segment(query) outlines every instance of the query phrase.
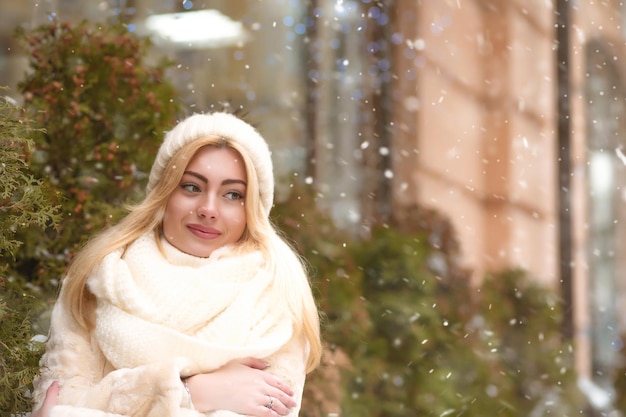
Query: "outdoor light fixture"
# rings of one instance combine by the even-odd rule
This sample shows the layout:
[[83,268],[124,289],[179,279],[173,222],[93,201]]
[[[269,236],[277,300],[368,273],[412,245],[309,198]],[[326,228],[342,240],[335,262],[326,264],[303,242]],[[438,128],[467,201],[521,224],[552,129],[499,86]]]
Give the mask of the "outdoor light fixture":
[[200,49],[232,46],[247,41],[247,34],[241,22],[236,22],[216,9],[201,10],[168,14],[152,15],[145,20],[145,27],[152,37],[153,41],[157,44],[171,45],[179,49]]

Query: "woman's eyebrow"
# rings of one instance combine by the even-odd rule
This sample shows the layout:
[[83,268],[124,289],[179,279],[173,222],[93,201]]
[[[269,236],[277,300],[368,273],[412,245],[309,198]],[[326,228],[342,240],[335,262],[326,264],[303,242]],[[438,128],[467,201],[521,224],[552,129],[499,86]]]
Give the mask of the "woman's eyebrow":
[[239,184],[243,184],[241,185],[247,186],[247,185],[246,181],[239,179],[227,179],[222,182],[222,185]]
[[208,179],[204,176],[196,172],[192,171],[186,171],[185,170],[184,175],[190,175],[195,177],[201,181],[205,183],[208,183]]
[[[207,178],[201,174],[198,173],[193,171],[186,171],[185,170],[184,175],[190,175],[198,179],[204,183],[206,184],[209,182]],[[223,181],[222,180],[222,185],[241,184],[245,186],[247,186],[247,185],[246,181],[239,179],[227,179]]]

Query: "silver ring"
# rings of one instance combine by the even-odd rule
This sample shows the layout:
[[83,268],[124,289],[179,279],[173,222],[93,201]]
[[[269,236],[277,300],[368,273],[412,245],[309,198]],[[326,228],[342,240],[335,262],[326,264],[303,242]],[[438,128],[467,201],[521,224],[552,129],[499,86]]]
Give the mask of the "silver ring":
[[270,409],[271,411],[273,407],[274,398],[269,395],[268,394],[269,400],[269,401],[267,405],[266,404],[266,408]]

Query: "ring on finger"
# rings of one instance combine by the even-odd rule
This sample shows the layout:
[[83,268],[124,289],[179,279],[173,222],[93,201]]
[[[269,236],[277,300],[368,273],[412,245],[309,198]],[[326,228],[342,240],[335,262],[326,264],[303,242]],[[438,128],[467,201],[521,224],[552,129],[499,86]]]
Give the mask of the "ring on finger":
[[273,406],[274,400],[272,396],[268,395],[269,399],[269,400],[265,407],[271,410],[272,410]]

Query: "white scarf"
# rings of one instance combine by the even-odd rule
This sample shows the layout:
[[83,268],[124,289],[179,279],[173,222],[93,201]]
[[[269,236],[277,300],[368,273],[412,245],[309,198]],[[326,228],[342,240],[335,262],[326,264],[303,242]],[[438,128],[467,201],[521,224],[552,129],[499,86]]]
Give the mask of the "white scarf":
[[186,375],[215,370],[232,359],[251,356],[263,358],[275,352],[288,342],[292,335],[292,326],[287,314],[272,298],[272,276],[265,270],[263,257],[259,251],[235,256],[230,247],[219,248],[208,258],[199,258],[181,252],[162,239],[165,256],[158,249],[153,233],[148,233],[129,246],[122,257],[122,251],[117,251],[107,256],[88,281],[89,287],[97,298],[95,333],[104,355],[115,368],[130,368],[170,359],[184,358],[187,366],[183,371]]

